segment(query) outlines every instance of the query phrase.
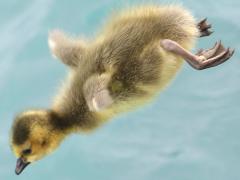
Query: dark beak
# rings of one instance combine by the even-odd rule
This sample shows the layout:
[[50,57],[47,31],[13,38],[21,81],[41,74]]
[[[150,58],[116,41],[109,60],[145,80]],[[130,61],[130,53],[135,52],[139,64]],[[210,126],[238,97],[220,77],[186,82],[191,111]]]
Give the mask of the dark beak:
[[19,158],[17,161],[15,172],[18,176],[26,167],[27,166],[31,163],[29,162],[25,162],[23,158]]

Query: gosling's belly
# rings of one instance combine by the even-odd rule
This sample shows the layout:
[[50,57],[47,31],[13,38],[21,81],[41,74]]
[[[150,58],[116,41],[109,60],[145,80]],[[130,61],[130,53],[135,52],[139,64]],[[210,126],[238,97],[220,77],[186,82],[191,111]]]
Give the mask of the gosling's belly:
[[124,96],[122,97],[114,97],[116,98],[114,103],[108,108],[102,112],[101,113],[102,115],[111,117],[121,112],[130,111],[147,103],[154,99],[155,96],[160,93],[160,91],[166,87],[176,75],[183,63],[183,60],[177,57],[170,55],[166,59],[162,59],[161,67],[154,67],[157,68],[161,68],[161,70],[157,76],[158,78],[153,82],[155,83],[145,83],[141,82],[137,83],[134,84],[134,90],[132,90],[127,87],[124,87],[127,89],[121,89],[120,94],[120,96]]

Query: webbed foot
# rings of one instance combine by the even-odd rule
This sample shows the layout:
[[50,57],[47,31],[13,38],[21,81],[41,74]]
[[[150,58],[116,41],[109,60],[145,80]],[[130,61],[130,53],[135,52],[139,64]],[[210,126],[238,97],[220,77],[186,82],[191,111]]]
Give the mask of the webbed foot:
[[221,40],[214,45],[214,47],[208,50],[204,50],[202,49],[196,54],[198,59],[199,65],[198,69],[204,69],[216,66],[223,63],[229,59],[231,58],[234,53],[234,49],[229,48],[225,48],[221,43]]
[[212,26],[210,26],[212,25],[207,23],[207,18],[204,18],[204,19],[200,21],[197,25],[198,28],[200,33],[200,37],[208,36],[212,34],[214,32],[210,30]]
[[229,59],[230,58],[231,58],[234,53],[234,49],[229,48],[225,48],[221,43],[221,41],[217,42],[214,47],[208,50],[205,50],[201,49],[196,55],[185,49],[180,45],[176,42],[169,39],[165,39],[161,41],[161,47],[166,50],[170,52],[180,56],[186,60],[194,69],[201,70],[213,67],[223,63]]

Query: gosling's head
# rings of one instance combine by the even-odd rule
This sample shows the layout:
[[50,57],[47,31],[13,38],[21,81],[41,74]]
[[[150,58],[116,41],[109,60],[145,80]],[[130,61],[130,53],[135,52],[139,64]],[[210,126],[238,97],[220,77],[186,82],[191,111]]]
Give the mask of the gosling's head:
[[62,134],[54,130],[50,122],[54,118],[56,118],[54,114],[50,111],[46,110],[36,110],[32,111],[23,112],[16,117],[12,127],[11,142],[11,146],[14,153],[18,159],[17,162],[15,171],[18,176],[21,173],[27,165],[42,158],[57,148],[63,138]]

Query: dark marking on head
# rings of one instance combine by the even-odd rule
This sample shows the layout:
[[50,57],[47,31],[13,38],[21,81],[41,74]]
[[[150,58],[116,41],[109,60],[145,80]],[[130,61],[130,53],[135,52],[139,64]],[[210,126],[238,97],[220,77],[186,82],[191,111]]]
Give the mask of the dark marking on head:
[[29,148],[24,150],[23,149],[22,154],[25,156],[30,155],[32,152],[33,151]]
[[22,121],[16,120],[16,121],[13,126],[12,130],[13,136],[12,134],[13,142],[14,144],[19,145],[23,144],[28,138],[30,133],[29,125],[28,125],[27,121]]

